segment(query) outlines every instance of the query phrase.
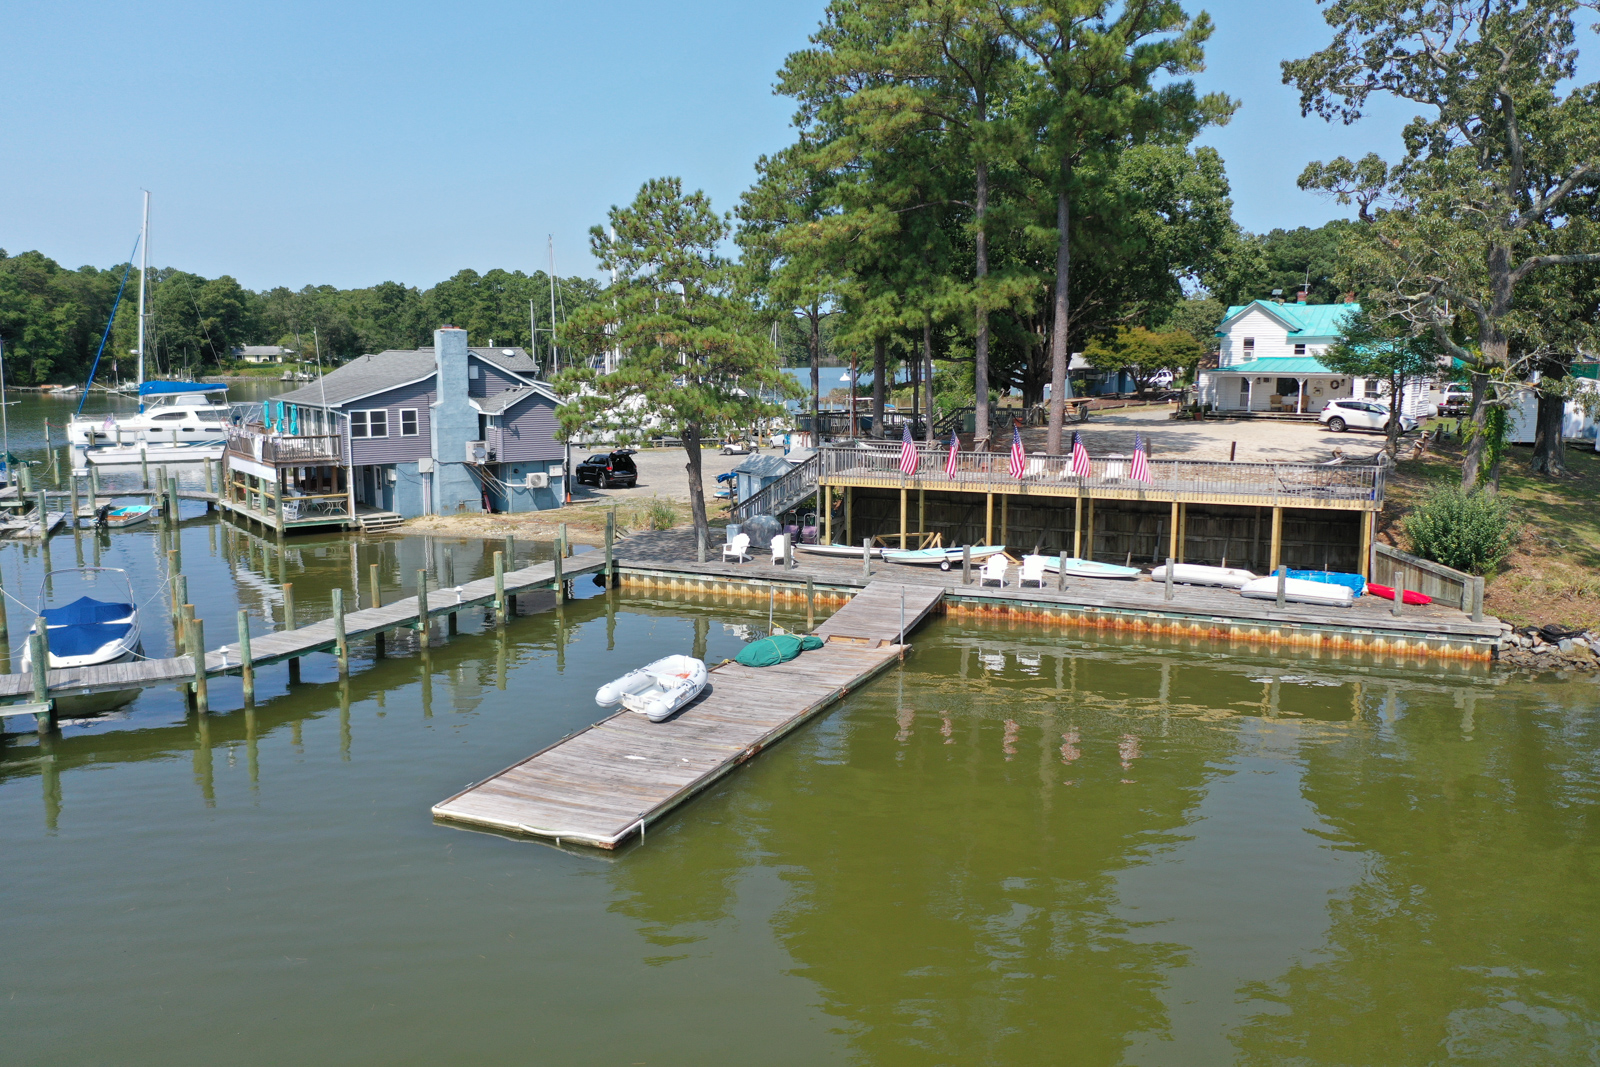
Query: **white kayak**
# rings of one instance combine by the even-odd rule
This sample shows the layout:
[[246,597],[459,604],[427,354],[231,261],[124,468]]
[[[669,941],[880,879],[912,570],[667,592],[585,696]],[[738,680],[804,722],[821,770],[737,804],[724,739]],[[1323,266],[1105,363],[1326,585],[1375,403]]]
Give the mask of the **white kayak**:
[[670,717],[700,694],[707,681],[707,668],[702,660],[684,655],[670,655],[638,669],[601,687],[596,693],[596,703],[602,707],[620,703],[628,710],[645,715],[652,722],[660,722]]
[[[860,559],[863,551],[862,547],[840,544],[814,544],[796,543],[793,547],[796,552],[803,552],[812,554]],[[881,558],[884,549],[872,547],[869,551],[870,558]]]
[[1052,573],[1058,573],[1064,569],[1067,576],[1073,577],[1130,580],[1135,580],[1143,574],[1139,568],[1112,564],[1072,557],[1043,556],[1045,570]]
[[[1353,591],[1346,586],[1285,577],[1285,600],[1321,606],[1348,607],[1353,603]],[[1276,600],[1279,579],[1274,574],[1248,581],[1239,589],[1243,596],[1256,599]]]
[[[1181,563],[1173,563],[1172,568],[1172,580],[1176,583],[1195,585],[1215,586],[1238,589],[1258,577],[1252,572],[1244,569]],[[1152,581],[1165,583],[1167,576],[1167,564],[1151,569],[1150,573]],[[1274,585],[1274,599],[1276,594]]]
[[936,565],[945,570],[962,561],[964,552],[969,552],[971,562],[976,563],[1006,551],[1006,547],[1002,545],[989,546],[972,546],[968,549],[959,548],[934,548],[915,550],[899,550],[885,549],[881,557],[887,562],[918,565]]

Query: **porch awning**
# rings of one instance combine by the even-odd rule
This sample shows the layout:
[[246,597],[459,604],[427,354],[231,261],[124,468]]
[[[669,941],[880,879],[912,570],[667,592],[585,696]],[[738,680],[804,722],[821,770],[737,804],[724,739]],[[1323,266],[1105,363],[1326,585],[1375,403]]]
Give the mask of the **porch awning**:
[[1329,370],[1313,357],[1297,357],[1271,357],[1217,368],[1214,373],[1293,377],[1311,375],[1349,377]]

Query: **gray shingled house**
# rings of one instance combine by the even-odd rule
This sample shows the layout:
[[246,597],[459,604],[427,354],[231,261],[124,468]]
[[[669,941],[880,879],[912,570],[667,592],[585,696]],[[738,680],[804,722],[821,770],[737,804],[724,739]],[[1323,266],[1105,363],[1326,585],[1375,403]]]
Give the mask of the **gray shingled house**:
[[468,347],[465,331],[446,326],[435,332],[435,347],[364,355],[334,370],[319,381],[264,402],[258,417],[229,436],[226,508],[281,531],[309,526],[379,524],[427,514],[542,510],[562,506],[566,491],[566,447],[555,439],[557,395],[537,378],[537,366],[522,348]]

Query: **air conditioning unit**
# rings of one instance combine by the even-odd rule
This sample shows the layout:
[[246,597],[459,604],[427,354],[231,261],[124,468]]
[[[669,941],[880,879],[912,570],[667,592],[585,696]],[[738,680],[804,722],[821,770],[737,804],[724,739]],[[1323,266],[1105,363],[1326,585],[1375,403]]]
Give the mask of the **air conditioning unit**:
[[528,472],[525,477],[525,484],[528,489],[543,489],[548,487],[549,483],[549,475],[542,472]]
[[487,461],[488,449],[485,441],[468,441],[466,445],[466,462],[470,464],[481,465]]

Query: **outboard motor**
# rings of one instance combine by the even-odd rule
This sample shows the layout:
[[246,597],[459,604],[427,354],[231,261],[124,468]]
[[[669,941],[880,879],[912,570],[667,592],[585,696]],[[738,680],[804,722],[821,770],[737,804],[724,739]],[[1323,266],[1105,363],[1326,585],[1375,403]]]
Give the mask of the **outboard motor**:
[[98,530],[102,530],[108,527],[108,517],[113,508],[112,504],[109,503],[98,506],[94,513],[93,522],[93,529]]

